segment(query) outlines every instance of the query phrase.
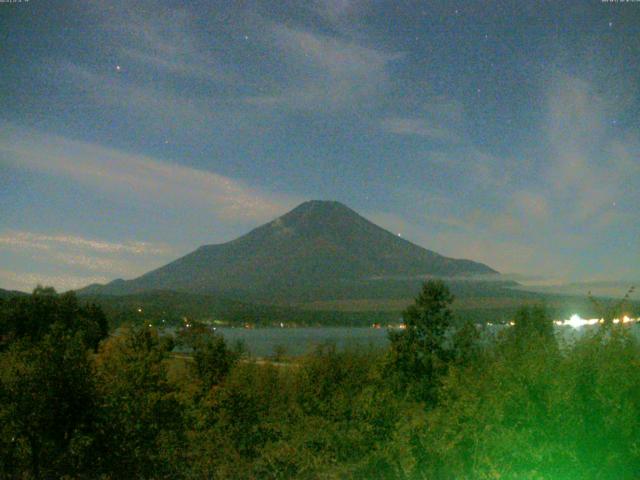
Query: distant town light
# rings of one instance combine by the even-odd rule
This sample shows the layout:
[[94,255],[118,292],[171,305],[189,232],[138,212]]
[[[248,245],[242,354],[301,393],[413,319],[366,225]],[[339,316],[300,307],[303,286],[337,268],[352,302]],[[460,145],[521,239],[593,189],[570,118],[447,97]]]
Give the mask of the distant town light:
[[564,322],[567,325],[571,326],[571,327],[576,329],[581,327],[585,325],[586,321],[576,314],[573,314],[568,321]]

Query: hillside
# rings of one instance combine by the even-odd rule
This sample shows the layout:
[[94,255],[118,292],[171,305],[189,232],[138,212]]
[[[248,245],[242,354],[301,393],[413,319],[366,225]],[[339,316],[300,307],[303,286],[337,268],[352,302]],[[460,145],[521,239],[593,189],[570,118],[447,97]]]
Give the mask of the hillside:
[[19,296],[21,296],[28,295],[24,292],[12,290],[8,290],[2,289],[0,287],[0,299],[8,299],[12,297]]
[[214,245],[206,245],[183,257],[133,280],[116,280],[104,286],[93,285],[82,290],[83,294],[128,294],[158,290],[170,290],[214,294],[265,302],[306,301],[335,298],[366,298],[373,293],[384,294],[387,285],[417,284],[426,276],[465,277],[476,275],[494,275],[499,279],[496,271],[486,265],[469,260],[449,258],[416,245],[374,224],[339,202],[325,201],[310,201],[302,204],[286,214],[230,242]]

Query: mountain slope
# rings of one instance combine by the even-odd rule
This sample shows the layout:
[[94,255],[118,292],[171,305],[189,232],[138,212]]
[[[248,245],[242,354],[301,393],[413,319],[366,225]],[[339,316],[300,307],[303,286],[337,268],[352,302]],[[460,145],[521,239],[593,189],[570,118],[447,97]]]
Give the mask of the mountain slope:
[[19,291],[1,289],[0,287],[0,299],[8,299],[14,297],[27,295],[27,293]]
[[468,260],[452,259],[415,245],[375,225],[341,203],[322,201],[309,201],[271,222],[257,228],[237,239],[223,244],[202,246],[193,252],[143,276],[129,281],[117,280],[105,286],[90,286],[83,293],[117,294],[166,289],[196,292],[241,295],[264,300],[276,296],[298,297],[304,291],[307,298],[310,291],[331,290],[331,286],[347,287],[356,283],[389,278],[427,276],[453,276],[498,273],[486,265]]

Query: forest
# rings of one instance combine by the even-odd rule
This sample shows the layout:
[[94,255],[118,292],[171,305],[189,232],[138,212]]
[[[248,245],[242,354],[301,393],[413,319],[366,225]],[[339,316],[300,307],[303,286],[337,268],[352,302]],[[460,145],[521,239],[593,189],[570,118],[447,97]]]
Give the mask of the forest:
[[[0,477],[24,479],[72,478],[87,479],[294,479],[635,479],[640,475],[640,348],[630,325],[612,323],[614,313],[603,313],[603,325],[586,330],[569,342],[557,337],[551,318],[543,307],[524,307],[515,314],[513,325],[492,335],[472,322],[454,322],[450,306],[454,299],[445,283],[430,279],[403,315],[405,330],[390,331],[388,349],[338,349],[332,344],[321,345],[302,357],[253,358],[205,328],[193,328],[169,337],[140,322],[110,330],[108,317],[99,306],[81,302],[73,293],[57,294],[53,289],[38,287],[31,295],[0,299]],[[189,355],[174,353],[175,345],[188,346]]]

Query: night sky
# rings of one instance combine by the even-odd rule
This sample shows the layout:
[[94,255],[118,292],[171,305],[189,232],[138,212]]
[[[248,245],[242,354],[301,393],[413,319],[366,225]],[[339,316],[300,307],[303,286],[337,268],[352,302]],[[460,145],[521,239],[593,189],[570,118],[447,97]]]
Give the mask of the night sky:
[[394,233],[445,255],[474,259],[525,281],[547,284],[556,282],[640,279],[640,2],[562,1],[411,2],[342,0],[274,2],[230,1],[27,1],[12,3],[0,1],[0,288],[29,290],[39,282],[62,290],[142,274],[202,245],[228,241],[310,199],[337,199]]

